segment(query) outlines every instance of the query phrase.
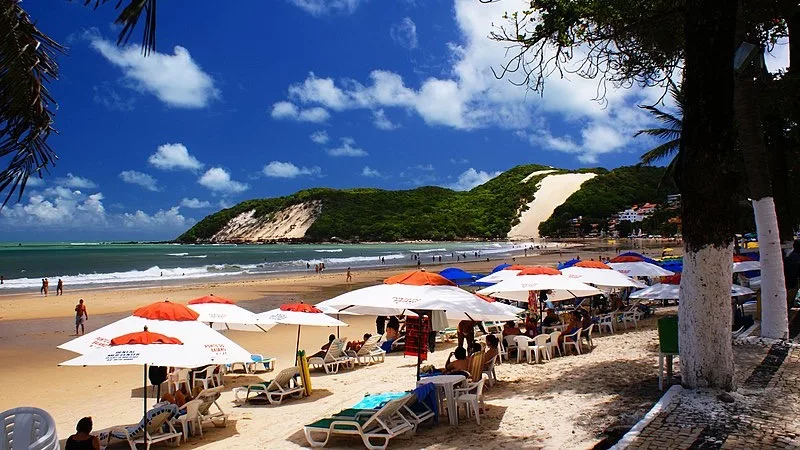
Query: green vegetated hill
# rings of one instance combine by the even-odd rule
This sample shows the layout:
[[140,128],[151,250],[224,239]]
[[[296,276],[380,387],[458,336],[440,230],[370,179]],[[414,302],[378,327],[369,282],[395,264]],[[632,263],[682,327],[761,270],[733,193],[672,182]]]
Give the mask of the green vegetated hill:
[[538,183],[546,174],[533,177],[525,183],[520,182],[533,172],[552,168],[540,165],[522,165],[506,171],[497,177],[469,191],[461,192],[439,187],[422,187],[410,190],[392,191],[377,189],[355,189],[341,190],[325,188],[306,189],[286,197],[249,200],[206,217],[178,238],[179,242],[199,242],[208,241],[233,218],[254,209],[256,217],[265,217],[292,205],[315,200],[321,201],[323,211],[307,231],[305,241],[325,241],[335,237],[343,240],[388,241],[420,239],[441,240],[476,238],[501,238],[506,236],[511,227],[517,223],[520,210],[532,200]]
[[539,225],[540,236],[568,236],[572,230],[570,220],[579,216],[583,216],[583,223],[604,223],[614,214],[635,205],[648,202],[661,204],[665,202],[665,197],[669,194],[677,193],[677,188],[671,178],[664,179],[666,168],[649,166],[626,166],[609,171],[583,183],[580,189],[569,197],[565,203],[556,208],[551,217]]

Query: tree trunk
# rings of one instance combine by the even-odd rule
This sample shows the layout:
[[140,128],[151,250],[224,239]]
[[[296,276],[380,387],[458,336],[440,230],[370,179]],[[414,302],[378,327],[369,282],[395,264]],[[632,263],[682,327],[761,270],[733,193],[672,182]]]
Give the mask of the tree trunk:
[[732,250],[737,204],[731,193],[736,191],[737,184],[734,152],[735,142],[733,102],[733,59],[736,3],[689,0],[686,5],[685,16],[686,49],[684,82],[685,106],[678,175],[682,201],[682,221],[685,255],[679,307],[679,340],[682,381],[687,388],[714,387],[729,390],[735,389],[734,370],[731,343],[731,326],[732,316],[730,294]]
[[[786,295],[780,239],[775,205],[772,195],[771,175],[768,165],[757,95],[756,78],[760,70],[751,65],[742,68],[735,78],[735,87],[734,108],[739,146],[746,169],[748,184],[754,210],[762,269],[761,295],[762,307],[761,336],[772,338],[788,338],[788,321]],[[747,38],[744,18],[740,15],[737,20],[736,47]],[[739,0],[739,12],[743,11]]]

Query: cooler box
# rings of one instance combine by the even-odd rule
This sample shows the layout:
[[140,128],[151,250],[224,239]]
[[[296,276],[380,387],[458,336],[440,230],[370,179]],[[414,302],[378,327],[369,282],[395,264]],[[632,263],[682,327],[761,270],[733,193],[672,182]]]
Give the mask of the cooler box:
[[678,316],[672,316],[659,319],[658,322],[658,330],[660,349],[660,353],[673,354],[679,354],[678,335]]

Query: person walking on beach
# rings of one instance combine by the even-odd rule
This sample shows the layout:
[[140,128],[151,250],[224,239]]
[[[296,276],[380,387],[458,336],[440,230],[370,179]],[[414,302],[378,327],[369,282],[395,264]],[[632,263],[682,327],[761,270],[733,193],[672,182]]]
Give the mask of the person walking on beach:
[[43,281],[42,289],[44,296],[48,296],[49,288],[49,280],[46,278],[44,278]]
[[346,277],[346,282],[351,282],[352,280],[352,276],[350,267],[347,268]]
[[88,319],[88,315],[86,307],[83,299],[80,299],[78,303],[75,308],[76,315],[75,319],[76,333],[74,334],[79,335],[79,327],[80,329],[80,334],[85,334],[85,328],[84,324]]
[[63,283],[62,279],[59,278],[57,284],[57,290],[56,295],[63,295]]

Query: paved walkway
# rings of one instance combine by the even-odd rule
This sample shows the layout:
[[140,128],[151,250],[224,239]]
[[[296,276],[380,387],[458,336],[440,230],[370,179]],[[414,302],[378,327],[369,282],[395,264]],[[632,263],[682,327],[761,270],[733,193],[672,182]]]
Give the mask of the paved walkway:
[[738,345],[734,347],[737,371],[738,391],[731,394],[734,400],[731,404],[718,399],[719,391],[709,390],[682,391],[666,405],[626,448],[633,449],[800,449],[800,349],[780,342],[768,348],[756,345]]

